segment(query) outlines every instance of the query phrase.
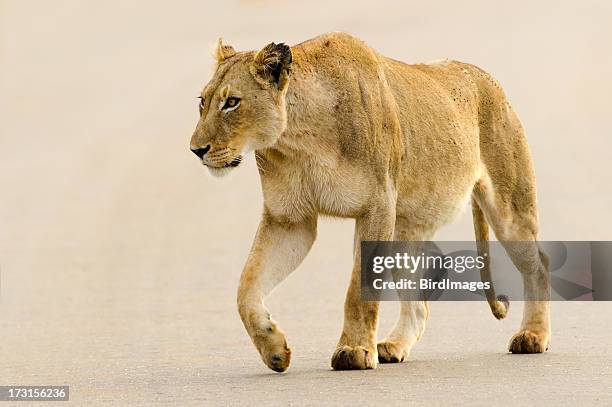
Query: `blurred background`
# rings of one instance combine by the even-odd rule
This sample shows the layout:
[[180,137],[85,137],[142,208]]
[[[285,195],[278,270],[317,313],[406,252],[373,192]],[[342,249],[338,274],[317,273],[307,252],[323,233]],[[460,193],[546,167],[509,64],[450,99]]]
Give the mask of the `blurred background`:
[[[226,178],[213,179],[189,150],[189,141],[198,117],[196,97],[213,72],[212,46],[221,36],[238,50],[258,49],[272,41],[296,44],[327,31],[346,31],[361,38],[385,55],[411,63],[448,58],[474,63],[498,78],[526,128],[536,167],[542,240],[605,240],[611,238],[610,99],[612,92],[611,3],[605,1],[555,2],[468,2],[318,1],[288,3],[263,0],[218,2],[26,1],[0,1],[0,104],[0,383],[72,384],[74,397],[116,398],[143,397],[155,383],[159,398],[179,397],[187,389],[230,383],[235,371],[266,372],[242,327],[234,307],[237,282],[263,207],[254,157]],[[352,262],[352,220],[325,220],[320,223],[319,238],[309,258],[268,303],[297,348],[293,364],[325,372],[341,326],[343,298]],[[498,340],[483,340],[476,332],[468,333],[493,352],[503,352],[504,342],[518,325],[519,310],[514,308],[512,323],[494,324],[484,304],[463,304],[444,307],[437,330],[462,329],[473,308]],[[455,223],[439,232],[437,239],[472,240],[473,236],[470,210]],[[456,342],[426,333],[432,346],[422,351],[440,352]],[[389,315],[381,323],[386,328],[394,319]],[[566,319],[567,329],[580,329]],[[211,371],[227,373],[220,380]]]

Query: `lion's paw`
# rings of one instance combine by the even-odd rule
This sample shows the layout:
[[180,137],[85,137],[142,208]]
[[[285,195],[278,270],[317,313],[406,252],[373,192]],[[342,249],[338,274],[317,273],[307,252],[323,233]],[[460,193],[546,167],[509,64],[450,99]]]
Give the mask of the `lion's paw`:
[[407,346],[399,342],[385,341],[377,344],[377,348],[378,352],[378,361],[381,363],[400,363],[404,361],[408,356],[409,350]]
[[372,350],[369,350],[362,346],[351,347],[346,345],[336,349],[332,357],[331,365],[334,370],[354,370],[375,369],[377,366],[376,351]]
[[290,364],[291,358],[291,349],[286,346],[286,343],[283,348],[276,351],[275,352],[271,352],[264,356],[262,354],[264,361],[268,367],[276,372],[280,373],[285,372],[288,368]]
[[279,373],[287,370],[290,364],[291,358],[291,350],[288,346],[284,334],[277,326],[274,322],[270,321],[268,327],[264,330],[260,331],[253,339],[264,363],[271,369]]
[[509,344],[509,351],[515,354],[525,354],[542,353],[548,350],[548,335],[544,333],[539,334],[530,330],[521,330],[512,337]]

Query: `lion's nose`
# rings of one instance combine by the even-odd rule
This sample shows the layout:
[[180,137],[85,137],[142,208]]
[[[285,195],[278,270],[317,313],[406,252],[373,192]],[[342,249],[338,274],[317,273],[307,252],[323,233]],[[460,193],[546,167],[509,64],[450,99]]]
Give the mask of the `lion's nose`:
[[210,150],[211,146],[209,145],[207,145],[207,146],[203,148],[191,149],[192,152],[201,159],[203,159],[203,156]]

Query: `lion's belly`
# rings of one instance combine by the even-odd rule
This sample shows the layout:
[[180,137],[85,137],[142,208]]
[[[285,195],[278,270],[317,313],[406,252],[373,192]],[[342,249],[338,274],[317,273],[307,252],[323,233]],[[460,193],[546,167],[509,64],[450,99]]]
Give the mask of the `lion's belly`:
[[[467,206],[471,197],[473,187],[482,174],[482,167],[479,156],[477,131],[458,133],[446,133],[446,138],[442,135],[433,142],[424,143],[424,139],[412,138],[410,160],[404,167],[400,178],[397,208],[398,215],[410,219],[422,229],[434,231],[438,228],[453,221]],[[455,142],[446,142],[450,139]]]
[[397,206],[397,214],[411,223],[419,230],[433,232],[456,219],[467,207],[470,201],[471,196],[474,183],[470,182],[466,182],[454,186],[452,190],[444,189],[437,190],[415,189],[401,193],[398,197]]

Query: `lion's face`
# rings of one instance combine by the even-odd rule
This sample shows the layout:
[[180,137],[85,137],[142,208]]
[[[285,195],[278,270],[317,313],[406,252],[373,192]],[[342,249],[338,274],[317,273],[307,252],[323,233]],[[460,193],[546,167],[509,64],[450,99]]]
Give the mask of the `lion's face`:
[[214,76],[201,92],[199,108],[200,117],[191,140],[191,149],[201,160],[213,175],[222,176],[242,163],[243,155],[251,151],[272,146],[287,126],[285,96],[291,59],[291,50],[283,44],[270,44],[257,53],[236,53],[230,46],[223,45],[220,40],[217,50],[218,65]]

